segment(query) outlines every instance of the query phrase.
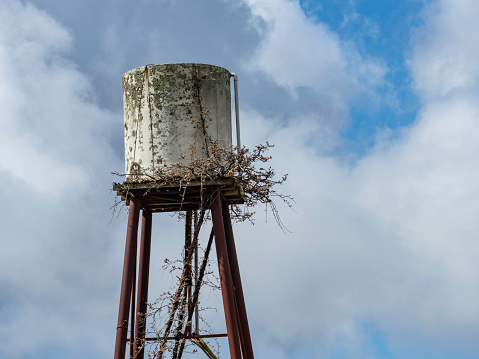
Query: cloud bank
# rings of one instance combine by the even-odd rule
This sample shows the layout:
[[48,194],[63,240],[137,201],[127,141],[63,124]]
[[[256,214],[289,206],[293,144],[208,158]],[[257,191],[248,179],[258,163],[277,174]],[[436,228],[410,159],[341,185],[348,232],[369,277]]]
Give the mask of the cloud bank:
[[[279,168],[291,174],[287,190],[295,195],[297,215],[286,215],[294,232],[293,239],[279,239],[261,246],[256,262],[263,264],[271,278],[278,278],[276,285],[269,283],[268,294],[261,302],[261,311],[267,311],[270,322],[261,317],[265,337],[285,348],[285,354],[299,342],[317,341],[305,346],[319,357],[333,357],[341,344],[349,348],[346,357],[372,355],[364,345],[365,323],[372,320],[385,333],[386,345],[401,355],[416,353],[441,357],[450,353],[477,353],[478,348],[474,336],[479,331],[477,303],[479,288],[473,279],[479,271],[476,259],[479,251],[477,240],[479,229],[475,219],[478,209],[478,113],[474,54],[479,48],[472,35],[477,26],[472,20],[479,10],[467,2],[442,1],[426,8],[424,26],[416,30],[409,62],[416,88],[424,104],[413,124],[394,133],[386,129],[378,133],[375,147],[354,166],[347,166],[333,157],[318,156],[313,146],[306,146],[298,138],[307,139],[312,135],[309,126],[292,119],[288,127],[269,134],[270,141],[279,145],[275,155],[282,159]],[[334,35],[327,38],[330,47],[319,41],[297,60],[296,66],[287,67],[288,57],[284,62],[285,68],[303,73],[304,78],[294,76],[292,71],[277,77],[278,84],[318,89],[310,66],[305,65],[303,59],[325,48],[339,49],[341,44]],[[291,17],[301,11],[297,3],[286,3],[282,10],[260,12],[266,2],[250,2],[267,24],[282,20],[281,27],[299,29]],[[277,59],[276,63],[284,63],[272,44],[276,30],[273,26],[266,29],[255,60],[259,68],[269,74],[271,70],[258,59]],[[323,56],[331,55],[329,73],[341,73],[351,53],[325,50]],[[316,39],[312,33],[325,32],[322,26],[312,24],[303,16],[303,24],[315,30],[302,32],[307,39]],[[269,230],[261,225],[254,228],[251,234],[261,228],[257,241],[270,236]],[[254,290],[259,291],[264,283],[258,281]],[[269,123],[271,119],[250,120]]]
[[[471,1],[436,1],[424,8],[424,24],[414,32],[407,62],[422,106],[412,124],[394,131],[386,129],[378,131],[374,147],[352,165],[330,151],[341,146],[340,130],[348,124],[352,104],[363,99],[382,99],[388,68],[381,59],[361,55],[350,38],[342,38],[320,20],[307,17],[297,1],[198,2],[193,13],[186,2],[141,3],[133,17],[128,15],[129,6],[120,1],[110,20],[92,22],[88,28],[70,19],[67,26],[33,4],[10,0],[0,3],[0,105],[2,109],[0,141],[0,180],[5,208],[0,223],[3,230],[0,257],[0,356],[11,358],[48,357],[104,357],[112,354],[126,221],[124,213],[110,223],[112,170],[123,169],[121,146],[117,145],[122,129],[121,103],[106,96],[107,90],[119,87],[121,72],[147,63],[196,60],[215,63],[240,73],[243,139],[248,147],[267,140],[277,145],[272,153],[277,173],[291,173],[283,191],[296,197],[295,213],[281,207],[282,218],[293,233],[285,236],[270,218],[264,224],[261,207],[256,226],[236,225],[235,229],[256,356],[283,358],[305,357],[350,358],[475,356],[478,352],[479,312],[478,263],[478,165],[477,57],[479,44],[474,36],[479,8]],[[163,218],[157,230],[159,242],[154,250],[157,274],[163,258],[173,252],[174,241],[160,241],[182,233],[175,219]],[[230,21],[235,28],[218,34],[218,26]],[[185,17],[199,29],[197,35],[185,28]],[[89,2],[79,4],[78,13],[92,9]],[[141,18],[155,19],[155,12],[165,21],[136,21]],[[182,40],[193,47],[175,45]],[[151,34],[138,40],[137,33]],[[217,17],[218,7],[226,17]],[[228,40],[233,36],[238,49]]]
[[[0,182],[5,211],[2,211],[2,247],[0,263],[0,281],[1,293],[0,308],[1,358],[24,358],[34,355],[81,357],[85,350],[83,341],[90,336],[85,328],[111,313],[105,296],[91,297],[92,292],[117,293],[109,283],[108,276],[113,265],[109,261],[108,252],[115,229],[109,235],[107,225],[109,220],[107,204],[112,198],[108,190],[111,180],[107,172],[119,167],[122,159],[114,153],[110,145],[110,131],[115,119],[114,114],[101,108],[95,101],[88,77],[77,70],[68,55],[72,45],[72,35],[48,15],[32,5],[9,0],[0,3],[0,105],[2,109],[0,141]],[[100,340],[89,340],[95,352],[106,354]],[[102,270],[107,277],[93,276]],[[66,354],[70,351],[77,352],[72,356]]]

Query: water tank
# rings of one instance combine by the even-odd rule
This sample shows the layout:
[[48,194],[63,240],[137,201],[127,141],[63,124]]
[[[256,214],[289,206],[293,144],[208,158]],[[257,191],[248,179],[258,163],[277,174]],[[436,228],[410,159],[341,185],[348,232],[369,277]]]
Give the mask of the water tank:
[[190,144],[194,144],[198,151],[198,156],[206,157],[204,145],[207,136],[224,148],[230,146],[232,141],[231,122],[231,110],[230,71],[214,65],[189,63],[172,64],[149,65],[128,71],[123,76],[124,123],[125,145],[125,170],[127,181],[133,174],[142,181],[151,181],[158,167],[179,162],[187,164],[191,161]]

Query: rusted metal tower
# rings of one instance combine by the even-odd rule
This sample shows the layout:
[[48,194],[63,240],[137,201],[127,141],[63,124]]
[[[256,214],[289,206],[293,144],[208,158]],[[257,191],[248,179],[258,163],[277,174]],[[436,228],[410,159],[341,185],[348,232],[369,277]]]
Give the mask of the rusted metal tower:
[[[225,69],[216,66],[200,64],[166,64],[162,65],[150,65],[129,71],[123,77],[125,124],[125,157],[126,181],[121,184],[114,184],[114,189],[129,206],[129,212],[114,359],[125,359],[127,343],[130,342],[130,357],[142,359],[144,354],[146,324],[144,319],[147,309],[152,219],[152,213],[186,211],[185,263],[191,263],[193,248],[197,242],[200,225],[196,226],[193,234],[191,230],[193,211],[199,210],[198,223],[202,222],[206,210],[211,210],[213,226],[209,247],[214,237],[216,249],[230,355],[234,359],[254,359],[229,209],[230,204],[243,203],[241,188],[230,178],[192,181],[187,184],[154,180],[159,167],[186,161],[184,154],[189,152],[192,144],[202,144],[209,139],[224,147],[231,145],[231,112],[230,78],[235,77],[236,118],[238,122],[236,76]],[[192,294],[191,266],[184,269],[190,271],[190,295],[193,299],[188,308],[188,323],[192,321],[194,300],[199,290],[198,282]],[[224,335],[200,335],[191,331],[191,323],[180,335],[183,339],[189,339]],[[209,155],[207,146],[200,146],[195,150],[201,155]],[[138,234],[141,211],[141,233],[138,265]],[[181,357],[184,345],[178,351],[177,359]],[[237,121],[238,146],[239,142],[239,125]],[[164,337],[165,341],[175,337]]]

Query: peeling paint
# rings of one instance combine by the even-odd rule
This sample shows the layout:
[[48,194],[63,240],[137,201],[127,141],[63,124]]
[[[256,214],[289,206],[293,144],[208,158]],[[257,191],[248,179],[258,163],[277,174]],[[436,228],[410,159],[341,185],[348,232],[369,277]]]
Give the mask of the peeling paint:
[[[180,162],[189,163],[190,145],[195,143],[199,156],[205,157],[206,153],[203,147],[205,136],[202,130],[194,120],[198,120],[202,115],[207,124],[206,133],[213,141],[217,140],[220,146],[227,147],[232,144],[231,114],[230,71],[213,65],[203,64],[182,63],[176,64],[150,65],[131,70],[123,75],[124,120],[125,138],[125,174],[142,172],[153,177],[156,166]],[[199,81],[199,98],[195,94],[197,81]],[[201,107],[204,113],[199,113]]]

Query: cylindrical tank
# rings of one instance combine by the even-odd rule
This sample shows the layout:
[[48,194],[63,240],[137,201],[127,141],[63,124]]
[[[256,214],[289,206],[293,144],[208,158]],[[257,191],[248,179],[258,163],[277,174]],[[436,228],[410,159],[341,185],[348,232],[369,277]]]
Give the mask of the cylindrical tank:
[[191,144],[195,145],[200,157],[206,157],[205,144],[206,138],[217,141],[220,147],[227,147],[231,145],[231,111],[230,72],[223,68],[207,64],[179,63],[175,64],[149,65],[128,71],[123,76],[124,123],[125,145],[125,168],[127,181],[132,174],[144,181],[151,181],[159,167],[179,162],[186,164],[191,161]]

